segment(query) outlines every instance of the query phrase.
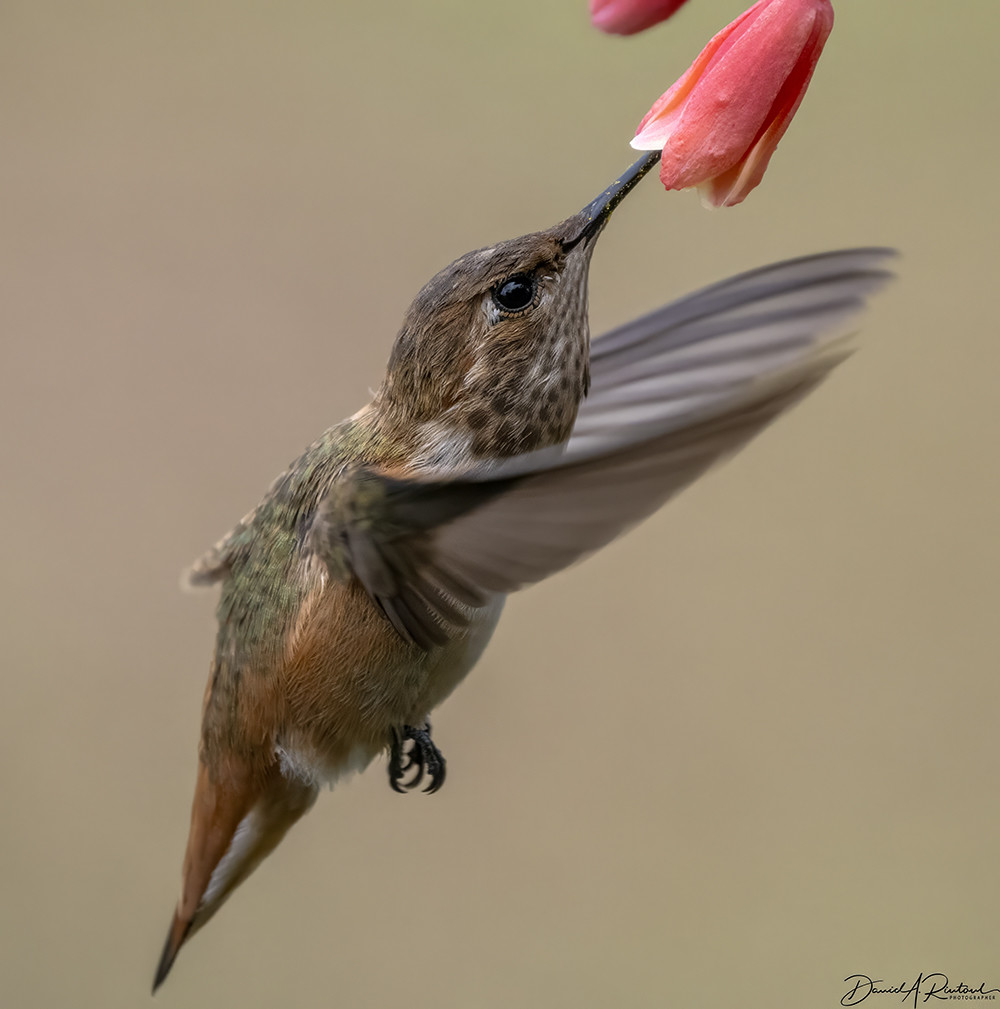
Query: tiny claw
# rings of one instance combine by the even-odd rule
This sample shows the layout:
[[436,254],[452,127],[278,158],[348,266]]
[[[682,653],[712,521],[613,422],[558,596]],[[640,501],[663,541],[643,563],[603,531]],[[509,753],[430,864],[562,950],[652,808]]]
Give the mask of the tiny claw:
[[[404,725],[402,731],[394,730],[390,751],[389,768],[390,786],[399,793],[417,788],[427,775],[430,779],[423,791],[428,794],[433,794],[443,785],[446,774],[446,761],[431,738],[429,722],[422,729]],[[412,769],[416,772],[407,782],[403,780]],[[404,754],[404,745],[408,742],[413,744]],[[405,754],[406,762],[402,762]]]
[[444,783],[446,776],[446,767],[444,759],[440,754],[440,751],[435,750],[441,759],[432,759],[428,761],[428,772],[430,779],[429,783],[422,791],[427,794],[433,794],[439,790]]
[[416,770],[413,776],[404,786],[409,790],[415,789],[422,781],[425,775],[425,763],[423,750],[416,741],[413,736],[408,737],[415,742],[408,755],[408,762],[404,767],[404,771]]
[[405,770],[401,763],[402,751],[402,739],[398,730],[394,730],[391,744],[388,771],[391,789],[400,794],[405,794],[405,789],[398,784],[404,776]]

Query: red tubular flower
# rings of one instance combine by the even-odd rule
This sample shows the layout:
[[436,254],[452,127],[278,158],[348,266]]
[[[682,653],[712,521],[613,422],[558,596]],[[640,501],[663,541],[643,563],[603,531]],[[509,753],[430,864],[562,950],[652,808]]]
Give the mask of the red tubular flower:
[[622,35],[630,35],[644,30],[669,17],[679,9],[686,0],[590,0],[590,12],[592,24],[606,33]]
[[660,178],[667,190],[698,186],[705,202],[716,207],[738,204],[760,183],[770,158],[800,104],[835,19],[830,0],[760,0],[711,40],[687,72],[658,100],[640,124],[631,146],[641,150],[663,150]]

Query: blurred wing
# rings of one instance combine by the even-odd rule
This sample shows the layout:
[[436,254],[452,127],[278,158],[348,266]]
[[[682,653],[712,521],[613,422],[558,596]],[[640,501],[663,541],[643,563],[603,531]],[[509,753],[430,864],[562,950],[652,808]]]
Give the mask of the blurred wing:
[[331,576],[345,582],[355,576],[402,637],[426,650],[443,644],[468,625],[477,610],[489,604],[491,594],[434,561],[432,550],[432,531],[471,511],[503,490],[503,483],[437,484],[397,480],[358,466],[341,472],[319,504],[305,540],[305,550],[321,558]]
[[[425,560],[433,571],[487,592],[510,592],[537,582],[600,548],[649,515],[720,460],[734,453],[781,413],[814,388],[843,357],[829,356],[785,375],[753,397],[734,402],[716,416],[612,453],[512,480],[503,492],[432,532]],[[439,494],[448,495],[451,485],[440,485]]]
[[223,550],[224,540],[216,545],[195,561],[182,575],[182,586],[189,588],[199,588],[212,585],[224,578],[229,570],[229,560]]
[[564,447],[537,452],[505,462],[490,473],[496,477],[521,474],[602,454],[685,426],[702,417],[712,415],[768,376],[805,363],[833,344],[865,306],[867,298],[893,278],[885,263],[896,255],[893,249],[865,248],[832,252],[783,262],[738,275],[701,290],[594,339],[590,355],[591,390],[581,405],[571,438]]
[[[732,454],[818,384],[845,355],[835,350],[835,335],[890,276],[882,267],[890,252],[868,248],[791,261],[725,281],[612,332],[593,343],[592,388],[564,451],[535,453],[459,481],[435,483],[390,480],[370,473],[365,478],[380,486],[380,521],[339,533],[339,542],[351,542],[349,566],[403,636],[425,647],[445,642],[492,593],[509,592],[540,580],[596,550],[648,515],[720,460]],[[317,528],[331,524],[321,505]]]

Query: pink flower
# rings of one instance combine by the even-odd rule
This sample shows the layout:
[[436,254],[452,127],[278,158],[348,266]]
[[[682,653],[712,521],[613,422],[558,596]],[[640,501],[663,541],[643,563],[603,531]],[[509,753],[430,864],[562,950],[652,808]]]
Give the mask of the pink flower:
[[590,0],[590,12],[592,24],[606,33],[622,35],[630,35],[646,29],[670,16],[684,4],[685,0]]
[[705,202],[714,206],[737,205],[760,183],[770,158],[800,104],[835,18],[830,0],[760,0],[711,40],[687,72],[658,100],[640,124],[631,146],[640,150],[663,150],[660,178],[667,190],[698,186]]

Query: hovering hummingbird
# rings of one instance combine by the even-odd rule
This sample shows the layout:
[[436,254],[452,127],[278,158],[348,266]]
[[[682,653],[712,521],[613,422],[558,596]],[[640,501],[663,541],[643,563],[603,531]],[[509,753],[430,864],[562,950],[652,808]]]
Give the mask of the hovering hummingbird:
[[746,442],[818,384],[845,355],[834,335],[886,279],[887,249],[854,249],[790,261],[726,280],[612,331],[589,345],[587,278],[595,242],[617,205],[660,157],[657,151],[640,160],[582,211],[549,229],[466,254],[435,276],[411,304],[390,355],[386,376],[371,403],[321,436],[278,478],[260,504],[191,569],[194,585],[221,584],[216,647],[204,700],[199,760],[181,893],[155,976],[154,990],[164,981],[183,943],[201,928],[313,803],[320,788],[386,754],[392,788],[436,790],[445,779],[445,761],[431,737],[428,716],[474,666],[494,631],[507,594],[556,572],[609,542]]

